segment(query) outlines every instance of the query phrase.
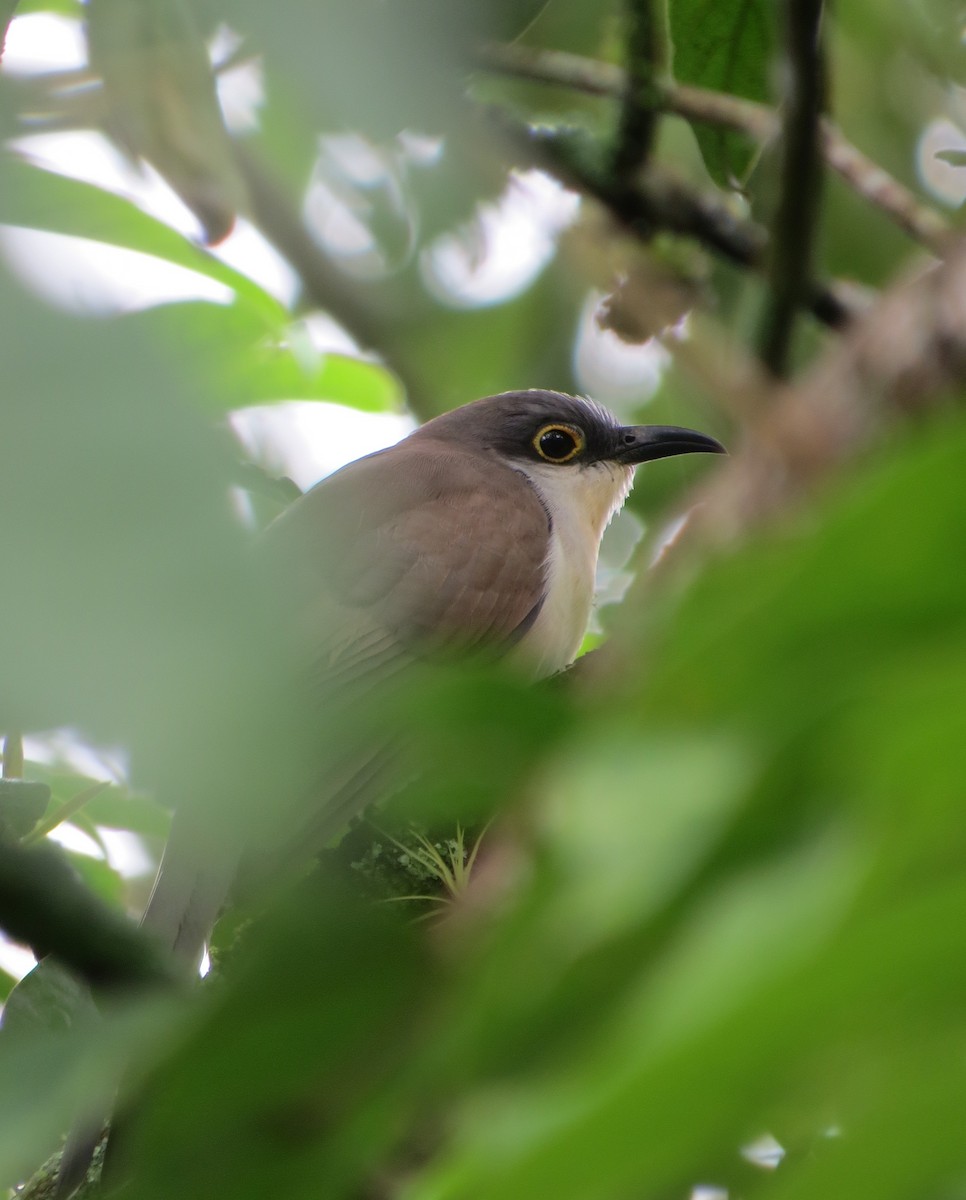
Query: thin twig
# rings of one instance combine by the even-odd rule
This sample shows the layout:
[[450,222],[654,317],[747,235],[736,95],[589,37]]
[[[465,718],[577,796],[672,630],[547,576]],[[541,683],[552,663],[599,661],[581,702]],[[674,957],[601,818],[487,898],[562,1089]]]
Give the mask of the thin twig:
[[[951,229],[942,216],[921,202],[912,192],[847,140],[831,120],[821,122],[821,149],[827,163],[861,198],[881,211],[907,235],[940,257],[945,254]],[[618,97],[624,90],[624,73],[618,66],[563,52],[532,49],[521,45],[488,44],[479,50],[475,59],[481,68],[505,75],[601,97]],[[767,106],[722,93],[691,86],[669,83],[659,100],[664,110],[693,122],[705,123],[740,132],[761,144],[777,137],[781,126],[777,114]]]
[[809,290],[813,261],[813,248],[820,206],[822,163],[819,128],[825,101],[825,72],[821,31],[824,0],[786,0],[786,83],[780,175],[780,194],[771,237],[768,272],[771,299],[765,311],[761,343],[761,359],[776,377],[786,376],[796,319]]
[[845,138],[831,121],[825,119],[821,128],[823,154],[828,164],[862,199],[882,212],[908,236],[941,258],[945,256],[955,235],[950,225],[939,213],[925,205],[907,188]]

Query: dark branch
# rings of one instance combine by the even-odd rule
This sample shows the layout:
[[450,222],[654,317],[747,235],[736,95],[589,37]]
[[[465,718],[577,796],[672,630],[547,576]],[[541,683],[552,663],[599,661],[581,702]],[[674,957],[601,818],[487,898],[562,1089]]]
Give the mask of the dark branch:
[[[761,271],[765,265],[767,235],[761,225],[736,217],[727,205],[712,192],[700,192],[652,164],[639,173],[634,186],[615,185],[605,167],[595,160],[593,143],[571,133],[532,129],[513,120],[500,110],[489,110],[503,137],[533,164],[559,178],[565,185],[594,197],[631,233],[646,240],[661,230],[693,239],[727,261],[748,270]],[[856,313],[845,293],[827,285],[810,283],[807,304],[816,319],[833,328],[845,326]]]
[[[951,229],[941,215],[923,204],[912,192],[851,144],[829,120],[821,121],[821,148],[827,163],[859,196],[880,210],[908,235],[941,257],[946,251]],[[478,52],[477,63],[486,70],[600,97],[617,97],[624,92],[624,74],[619,67],[565,52],[537,50],[520,45],[487,45]],[[741,98],[696,87],[667,83],[660,101],[662,108],[689,121],[704,123],[737,131],[762,144],[779,135],[780,123],[777,114],[768,107]]]
[[627,37],[627,64],[624,80],[622,107],[611,171],[615,182],[631,182],[635,173],[649,158],[653,147],[661,105],[660,100],[670,74],[670,41],[664,0],[626,0]]
[[813,261],[814,242],[821,199],[822,159],[820,145],[820,125],[825,99],[825,72],[821,33],[823,0],[786,0],[786,91],[782,143],[779,201],[774,223],[768,269],[771,301],[766,311],[762,337],[762,360],[776,377],[786,375],[797,314],[808,298]]

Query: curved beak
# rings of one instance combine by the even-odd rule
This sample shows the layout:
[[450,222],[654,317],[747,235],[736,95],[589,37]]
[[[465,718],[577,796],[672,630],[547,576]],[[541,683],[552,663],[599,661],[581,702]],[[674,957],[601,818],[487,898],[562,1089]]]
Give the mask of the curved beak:
[[617,444],[613,458],[624,464],[633,465],[666,457],[692,453],[726,454],[725,448],[715,438],[690,429],[671,426],[628,426],[620,429],[617,434]]

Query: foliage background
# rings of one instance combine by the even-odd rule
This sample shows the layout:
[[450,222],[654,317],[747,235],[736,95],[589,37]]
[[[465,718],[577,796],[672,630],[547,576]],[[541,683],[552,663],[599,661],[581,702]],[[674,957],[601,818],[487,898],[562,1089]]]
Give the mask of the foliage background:
[[[291,309],[207,250],[108,190],[45,172],[10,143],[0,164],[0,221],[136,248],[231,288],[230,304],[178,303],[107,320],[57,310],[2,273],[0,728],[7,730],[0,853],[0,926],[92,984],[98,1012],[20,987],[0,1031],[0,1183],[13,1189],[53,1151],[72,1118],[119,1090],[123,1184],[131,1196],[397,1196],[412,1200],[673,1197],[706,1187],[742,1196],[952,1199],[965,1195],[966,947],[962,749],[966,741],[966,582],[962,562],[966,257],[937,187],[956,195],[963,80],[963,11],[952,1],[703,0],[511,3],[181,4],[175,0],[7,1],[5,19],[45,10],[90,23],[91,72],[4,79],[0,113],[9,140],[35,129],[97,127],[164,175],[214,241],[240,211],[292,262],[301,286]],[[581,389],[574,334],[592,288],[611,296],[602,320],[630,342],[661,336],[670,358],[642,419],[705,427],[734,448],[728,464],[661,464],[642,473],[632,502],[649,520],[629,597],[607,616],[609,642],[567,685],[530,689],[489,674],[413,698],[426,772],[420,812],[488,827],[470,887],[443,920],[428,926],[362,895],[337,871],[277,889],[213,983],[185,993],[120,913],[141,908],[148,881],[124,879],[102,859],[63,854],[42,835],[56,820],[137,833],[156,857],[167,828],[167,797],[197,808],[210,835],[252,836],[285,818],[284,797],[305,753],[278,616],[281,581],[252,575],[248,531],[225,500],[231,486],[247,487],[261,521],[283,502],[231,433],[225,415],[249,404],[298,397],[385,410],[404,402],[420,419],[488,392],[527,386]],[[581,195],[580,216],[527,289],[499,304],[457,308],[427,284],[424,251],[441,232],[463,229],[518,169],[546,170]],[[25,802],[15,734],[68,727],[93,747],[120,747],[129,769],[106,791],[65,762],[26,762],[24,776],[53,790],[40,827]],[[216,105],[205,43],[224,26],[240,36],[233,62],[256,56],[265,77],[257,128],[229,135]],[[301,203],[313,173],[369,233],[367,253],[349,255]],[[312,353],[299,322],[321,308],[379,357]],[[318,137],[348,130],[367,140],[379,170],[333,170]],[[662,509],[691,519],[653,570]],[[418,163],[401,130],[441,139],[441,151]],[[774,1170],[746,1150],[767,1133],[785,1152]]]

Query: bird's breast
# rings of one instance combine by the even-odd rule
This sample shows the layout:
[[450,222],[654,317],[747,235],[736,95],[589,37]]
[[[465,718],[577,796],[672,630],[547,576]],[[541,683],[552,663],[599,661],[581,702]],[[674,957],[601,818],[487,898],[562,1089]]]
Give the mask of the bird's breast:
[[593,604],[599,546],[606,526],[625,501],[633,479],[633,469],[611,464],[597,464],[587,467],[570,468],[557,466],[528,468],[526,475],[538,493],[551,520],[551,533],[544,565],[545,593],[539,615],[516,649],[516,657],[538,677],[550,675],[569,665],[575,659],[587,629]]

